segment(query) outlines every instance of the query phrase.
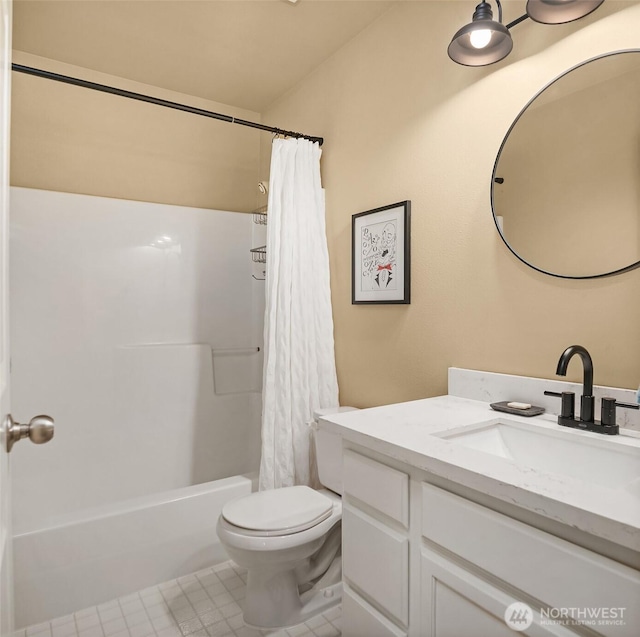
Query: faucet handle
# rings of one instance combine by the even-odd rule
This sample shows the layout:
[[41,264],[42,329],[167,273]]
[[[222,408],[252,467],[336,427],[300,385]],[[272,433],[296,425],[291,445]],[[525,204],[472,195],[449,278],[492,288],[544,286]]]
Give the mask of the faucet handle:
[[634,403],[625,403],[617,402],[615,403],[616,407],[639,410],[640,408],[640,404]]
[[561,398],[561,417],[565,418],[574,419],[575,413],[575,392],[562,392],[544,391],[544,395],[552,396]]
[[601,419],[602,425],[616,425],[616,408],[618,407],[630,409],[640,409],[640,404],[621,403],[617,402],[615,398],[609,397],[602,397],[602,404]]

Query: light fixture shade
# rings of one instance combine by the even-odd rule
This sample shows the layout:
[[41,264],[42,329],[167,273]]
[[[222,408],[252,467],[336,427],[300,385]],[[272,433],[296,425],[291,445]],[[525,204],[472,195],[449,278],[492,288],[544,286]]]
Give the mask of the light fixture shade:
[[[513,47],[513,41],[507,28],[499,22],[492,20],[475,20],[460,29],[454,36],[448,48],[448,55],[456,63],[468,66],[483,66],[495,63],[505,58],[511,51]],[[484,29],[492,34],[489,43],[481,48],[476,48],[471,41],[471,33]]]
[[561,24],[573,21],[581,18],[595,11],[605,0],[528,0],[526,7],[526,11],[530,18],[537,22],[545,24]]

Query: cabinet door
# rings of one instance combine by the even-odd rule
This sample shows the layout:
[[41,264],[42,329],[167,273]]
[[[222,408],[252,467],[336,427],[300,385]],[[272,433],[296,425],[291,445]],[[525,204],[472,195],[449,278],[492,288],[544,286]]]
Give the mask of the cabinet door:
[[346,585],[343,592],[342,626],[342,637],[406,637],[406,632],[396,626],[363,600]]
[[390,529],[378,521],[347,505],[343,510],[343,572],[345,580],[353,585],[362,596],[375,606],[401,624],[407,626],[408,618],[408,538]]
[[430,542],[441,547],[530,597],[537,600],[552,614],[561,609],[573,609],[574,616],[600,634],[610,637],[638,637],[640,622],[640,572],[590,551],[429,484],[422,483],[422,534]]
[[[428,549],[422,548],[421,630],[419,634],[423,637],[513,637],[515,629],[521,634],[533,637],[546,637],[551,636],[564,637],[577,634],[562,626],[556,625],[542,625],[539,613],[528,607],[511,608],[512,604],[520,601],[481,578]],[[514,631],[507,624],[506,618],[513,622]]]

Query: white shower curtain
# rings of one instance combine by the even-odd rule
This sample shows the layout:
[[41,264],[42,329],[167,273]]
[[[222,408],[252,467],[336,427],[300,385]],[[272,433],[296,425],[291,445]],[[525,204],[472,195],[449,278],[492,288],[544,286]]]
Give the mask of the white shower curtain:
[[263,388],[262,447],[259,486],[260,490],[310,483],[310,427],[314,408],[338,406],[338,389],[335,365],[328,254],[326,237],[324,195],[320,178],[320,149],[318,144],[302,139],[274,139],[272,148],[268,210],[267,247],[266,302],[264,337],[265,353]]

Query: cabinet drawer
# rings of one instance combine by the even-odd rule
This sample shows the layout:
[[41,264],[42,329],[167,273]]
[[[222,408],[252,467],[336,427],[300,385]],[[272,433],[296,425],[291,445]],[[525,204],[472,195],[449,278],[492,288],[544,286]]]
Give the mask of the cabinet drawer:
[[553,608],[586,608],[601,609],[624,608],[625,630],[618,626],[598,626],[597,630],[603,634],[627,635],[630,628],[640,626],[640,573],[633,569],[431,485],[422,483],[422,533],[424,537]]
[[365,602],[346,585],[343,590],[342,613],[342,637],[406,637],[406,632],[400,629]]
[[360,592],[375,605],[406,626],[408,621],[408,538],[386,527],[376,520],[347,505],[343,508],[343,576]]
[[408,487],[409,479],[407,474],[370,459],[350,450],[345,450],[344,455],[343,473],[344,493],[373,507],[408,528],[409,518],[409,492]]

